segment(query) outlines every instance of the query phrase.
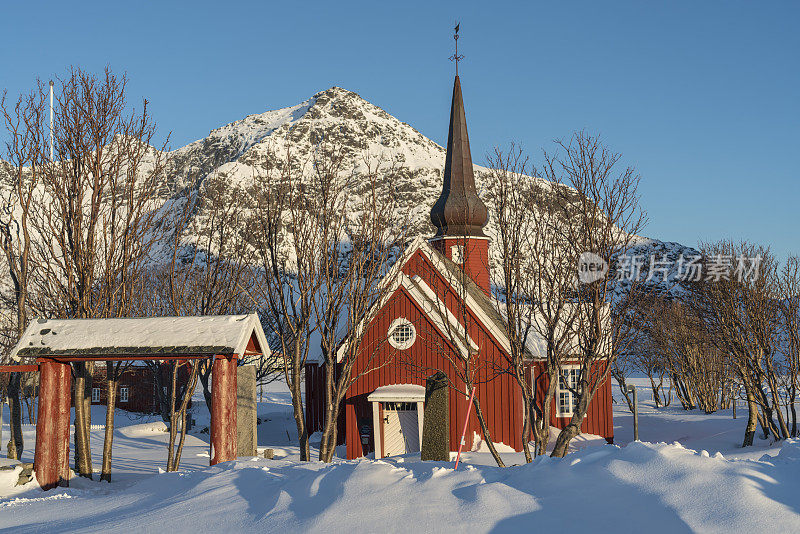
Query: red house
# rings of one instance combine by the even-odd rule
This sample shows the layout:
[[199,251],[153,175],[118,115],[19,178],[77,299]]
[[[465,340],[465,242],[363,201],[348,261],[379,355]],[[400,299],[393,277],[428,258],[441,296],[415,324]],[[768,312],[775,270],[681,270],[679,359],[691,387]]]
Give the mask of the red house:
[[[116,400],[116,408],[132,412],[154,414],[161,412],[158,393],[158,383],[155,373],[160,371],[163,384],[171,385],[171,367],[167,364],[163,364],[158,367],[158,371],[147,365],[133,365],[126,369],[120,376]],[[107,399],[107,384],[105,362],[95,365],[92,381],[91,404],[96,405],[106,405]],[[179,366],[177,378],[180,389],[188,383],[190,373],[187,365]],[[169,395],[166,386],[162,386],[164,397],[168,399]]]
[[[452,384],[459,384],[458,367],[468,360],[474,363],[479,401],[493,442],[521,452],[522,398],[515,381],[508,373],[500,373],[510,349],[504,319],[490,296],[489,239],[482,230],[488,219],[487,210],[476,191],[459,76],[455,77],[442,193],[431,210],[431,220],[437,231],[431,239],[416,239],[386,275],[392,285],[352,336],[362,336],[353,376],[359,376],[346,392],[339,435],[347,444],[347,457],[353,459],[375,451],[375,458],[420,450],[424,414],[425,378],[440,370],[446,374]],[[610,383],[606,382],[593,399],[581,430],[613,441]],[[322,383],[324,370],[314,362],[306,366],[306,406],[309,431],[322,430]],[[450,448],[457,449],[467,409],[467,399],[452,389],[449,398]],[[551,426],[562,428],[568,423],[572,405],[570,390],[560,387],[555,396]],[[465,445],[466,451],[479,445],[481,430],[473,409],[469,418]],[[533,355],[526,365],[537,388],[546,388],[547,377],[541,377],[543,366]],[[566,365],[566,380],[571,380],[573,371]]]

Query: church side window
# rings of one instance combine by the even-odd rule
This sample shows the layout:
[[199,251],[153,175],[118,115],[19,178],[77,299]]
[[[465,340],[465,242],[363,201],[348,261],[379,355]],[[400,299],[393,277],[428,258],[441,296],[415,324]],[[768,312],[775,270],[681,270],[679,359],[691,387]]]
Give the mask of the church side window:
[[577,388],[580,377],[580,367],[576,366],[568,366],[560,370],[558,390],[557,395],[558,417],[571,417],[577,402],[577,398],[573,392]]
[[451,246],[451,259],[454,263],[459,264],[464,264],[464,256],[463,245],[458,244]]

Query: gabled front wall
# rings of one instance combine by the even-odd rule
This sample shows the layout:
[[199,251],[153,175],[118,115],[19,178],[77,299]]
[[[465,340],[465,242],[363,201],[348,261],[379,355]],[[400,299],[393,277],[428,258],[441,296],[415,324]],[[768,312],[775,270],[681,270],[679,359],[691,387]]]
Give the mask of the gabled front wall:
[[[339,436],[347,445],[347,457],[353,459],[374,452],[374,437],[371,405],[366,399],[377,387],[394,384],[425,384],[425,378],[438,370],[445,372],[454,384],[462,387],[451,366],[451,361],[460,361],[455,351],[413,298],[401,286],[392,296],[366,329],[353,372],[354,377],[366,369],[372,369],[356,380],[347,393],[339,426]],[[522,403],[516,382],[510,375],[497,373],[496,369],[504,367],[505,362],[500,344],[471,312],[467,311],[470,325],[469,334],[480,348],[481,368],[477,395],[493,440],[520,451],[522,446]],[[456,316],[460,316],[458,304],[460,300],[445,279],[422,252],[416,251],[402,269],[407,276],[419,275],[439,296]],[[607,380],[599,389],[589,408],[588,414],[581,427],[582,432],[594,434],[613,440],[610,381]],[[321,430],[323,411],[321,389],[324,378],[324,368],[309,364],[306,368],[306,414],[310,432]],[[404,317],[413,323],[417,332],[417,340],[410,349],[398,351],[387,343],[387,328],[397,317]],[[457,450],[466,411],[467,398],[450,389],[450,442],[452,450]],[[472,409],[464,446],[468,451],[473,445],[473,435],[481,436],[480,426]],[[569,418],[558,418],[554,404],[551,411],[551,425],[561,429],[569,423]],[[531,363],[527,374],[530,378],[530,366],[537,367],[536,376],[541,374],[541,364]],[[538,380],[537,388],[546,388],[547,380]],[[361,434],[363,429],[368,442],[362,445]]]
[[[347,458],[356,458],[374,451],[371,405],[366,397],[379,386],[394,384],[425,384],[425,378],[440,370],[446,373],[456,387],[463,388],[452,368],[452,362],[461,362],[461,358],[447,339],[430,320],[414,299],[401,287],[393,295],[366,329],[353,375],[370,370],[354,382],[345,399]],[[486,419],[493,441],[521,450],[522,407],[520,395],[512,378],[505,374],[498,374],[497,369],[503,366],[502,352],[498,343],[472,313],[468,311],[469,335],[478,345],[480,362],[477,381],[481,383],[476,394]],[[402,269],[409,276],[419,275],[439,296],[458,318],[462,315],[457,304],[460,299],[423,253],[417,251]],[[417,337],[413,347],[399,352],[387,343],[388,326],[398,317],[405,317],[415,326]],[[452,388],[450,394],[450,442],[452,450],[457,450],[466,411],[467,399]],[[472,410],[465,443],[467,450],[473,446],[473,434],[481,435],[477,418]],[[363,446],[360,438],[361,430],[369,433],[369,442]]]

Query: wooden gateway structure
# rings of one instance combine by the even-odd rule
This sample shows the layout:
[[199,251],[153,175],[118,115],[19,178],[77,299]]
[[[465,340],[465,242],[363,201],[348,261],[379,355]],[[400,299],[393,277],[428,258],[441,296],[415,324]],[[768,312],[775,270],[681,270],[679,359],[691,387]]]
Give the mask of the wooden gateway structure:
[[[416,239],[394,265],[383,282],[392,285],[351,336],[361,336],[353,376],[358,376],[347,392],[339,425],[339,439],[347,444],[347,458],[356,458],[374,452],[376,458],[420,450],[425,397],[424,378],[441,369],[455,386],[460,385],[455,366],[470,356],[477,364],[477,394],[493,441],[521,452],[523,416],[522,396],[512,375],[500,372],[510,351],[505,322],[490,294],[489,238],[482,232],[489,215],[476,190],[459,76],[455,76],[442,191],[430,214],[436,233],[430,240]],[[613,440],[610,382],[606,381],[593,399],[580,431]],[[306,412],[310,432],[322,430],[324,367],[312,361],[306,367]],[[570,389],[576,374],[575,366],[566,365],[554,401],[550,426],[564,428],[572,417],[573,399]],[[450,450],[457,450],[468,407],[467,399],[453,390],[449,396]],[[535,349],[541,340],[534,341],[526,364],[532,387],[543,392],[550,378],[543,373],[544,366]],[[467,450],[479,446],[481,431],[473,409],[468,422],[465,446]]]
[[13,360],[35,359],[40,373],[39,397],[34,460],[34,470],[40,486],[45,489],[68,484],[71,398],[71,362],[153,360],[160,361],[212,359],[212,400],[210,442],[210,465],[237,458],[237,360],[246,355],[269,355],[269,348],[260,323],[256,314],[223,316],[90,319],[36,319],[31,322],[11,354]]

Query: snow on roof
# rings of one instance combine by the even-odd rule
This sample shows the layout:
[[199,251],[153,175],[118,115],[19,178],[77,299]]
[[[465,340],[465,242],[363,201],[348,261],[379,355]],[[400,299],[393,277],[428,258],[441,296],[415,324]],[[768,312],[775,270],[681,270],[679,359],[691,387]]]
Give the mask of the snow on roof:
[[34,319],[30,324],[11,353],[11,357],[16,360],[22,357],[73,356],[97,357],[117,355],[155,356],[159,355],[244,354],[251,339],[255,335],[256,349],[268,355],[270,351],[263,330],[256,314],[245,315],[91,319]]
[[388,385],[379,387],[372,392],[368,397],[368,401],[372,402],[375,401],[421,401],[425,399],[425,387],[420,385],[408,384],[396,384],[394,385]]

